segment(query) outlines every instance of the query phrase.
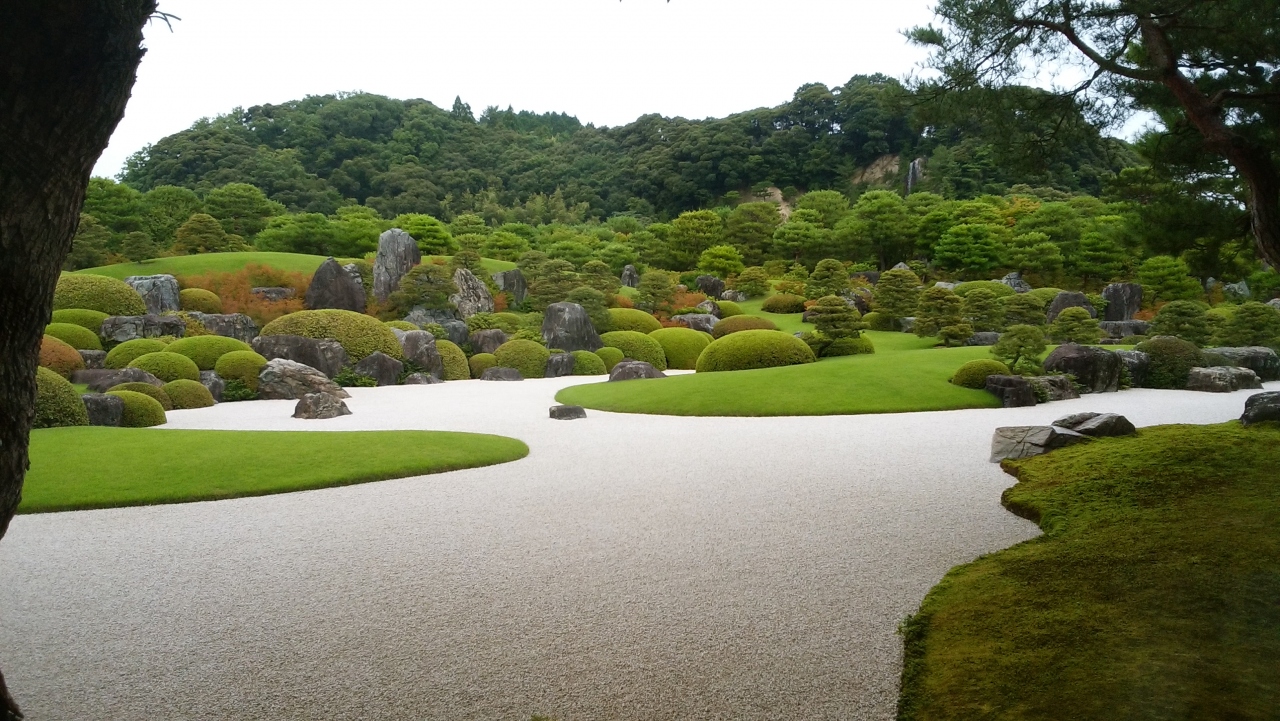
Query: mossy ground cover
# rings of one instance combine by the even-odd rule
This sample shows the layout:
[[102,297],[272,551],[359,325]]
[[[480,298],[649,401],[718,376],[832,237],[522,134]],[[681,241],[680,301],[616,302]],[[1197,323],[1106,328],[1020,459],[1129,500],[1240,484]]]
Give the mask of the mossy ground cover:
[[[169,274],[187,276],[218,272],[237,272],[250,264],[262,265],[289,272],[313,273],[327,256],[273,252],[231,252],[227,253],[212,253],[156,259],[142,263],[125,263],[86,269],[77,272],[85,274],[102,275],[121,279],[136,275]],[[495,273],[516,267],[514,263],[483,258],[484,267]],[[352,259],[338,259],[345,263]]]
[[484,466],[516,460],[528,454],[528,447],[519,440],[493,435],[427,431],[322,432],[161,430],[96,427],[40,429],[31,434],[31,465],[24,487],[19,513],[27,513],[210,500],[330,487]]
[[1280,423],[1244,428],[1233,422],[1209,426],[1167,426],[1142,429],[1136,436],[1101,440],[1006,465],[1020,480],[1002,499],[1008,509],[1038,522],[1045,535],[953,569],[926,597],[918,614],[903,625],[907,643],[899,719],[1275,719],[1280,708],[1280,486]]

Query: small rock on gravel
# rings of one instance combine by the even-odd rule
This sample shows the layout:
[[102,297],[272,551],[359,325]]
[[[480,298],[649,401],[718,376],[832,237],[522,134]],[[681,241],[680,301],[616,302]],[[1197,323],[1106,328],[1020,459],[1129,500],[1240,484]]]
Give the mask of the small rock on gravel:
[[1247,368],[1218,366],[1205,368],[1192,368],[1189,374],[1186,389],[1191,391],[1214,392],[1224,393],[1244,389],[1261,389],[1262,385],[1255,372]]
[[1091,440],[1088,436],[1067,429],[1050,426],[1014,426],[996,428],[992,439],[990,461],[994,463],[1007,459],[1018,459],[1040,455],[1055,449]]
[[665,374],[646,362],[633,360],[623,360],[616,364],[610,373],[609,382],[639,379],[666,378]]
[[582,419],[586,418],[586,413],[584,408],[580,406],[568,405],[558,405],[550,407],[550,419],[565,420]]
[[514,368],[492,367],[485,370],[481,375],[479,380],[488,381],[520,381],[524,380],[523,376]]
[[352,415],[344,401],[327,393],[308,393],[301,397],[295,407],[293,417],[303,419],[327,419],[345,415]]
[[407,376],[402,383],[405,385],[426,385],[444,383],[441,379],[429,373],[414,373]]

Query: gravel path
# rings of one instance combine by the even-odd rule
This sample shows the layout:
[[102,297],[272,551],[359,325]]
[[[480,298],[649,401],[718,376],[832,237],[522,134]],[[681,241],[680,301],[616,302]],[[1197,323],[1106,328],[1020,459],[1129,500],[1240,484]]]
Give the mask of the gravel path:
[[1137,424],[1218,422],[1239,416],[1247,392],[1224,395],[1135,390],[1028,409],[808,418],[680,418],[591,412],[587,421],[551,421],[545,417],[555,391],[581,378],[353,390],[352,416],[326,421],[295,421],[288,400],[246,403],[170,413],[171,427],[334,430],[416,428],[493,432],[522,438],[532,449],[525,460],[489,468],[325,490],[228,501],[18,517],[0,547],[0,664],[31,719],[527,719],[536,712],[562,719],[889,719],[893,715],[901,654],[895,628],[950,567],[1036,535],[1034,526],[1002,510],[997,499],[1011,480],[985,460],[995,426],[1043,422],[1080,410],[1121,411]]

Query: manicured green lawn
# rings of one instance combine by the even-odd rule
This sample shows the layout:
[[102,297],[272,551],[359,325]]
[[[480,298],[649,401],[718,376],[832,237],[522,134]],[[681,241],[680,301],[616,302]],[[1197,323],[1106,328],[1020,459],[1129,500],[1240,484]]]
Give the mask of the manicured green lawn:
[[528,454],[528,447],[520,440],[492,435],[447,432],[401,431],[339,432],[215,431],[76,427],[36,430],[31,435],[31,463],[18,512],[27,513],[221,499],[338,486],[490,465],[520,459]]
[[1245,428],[1232,422],[1208,426],[1167,426],[1144,429],[1132,437],[1101,440],[1006,465],[1020,480],[1003,495],[1006,507],[1039,523],[1045,535],[953,569],[926,597],[919,613],[904,624],[906,647],[899,719],[1274,719],[1280,716],[1280,443],[1280,423]]
[[[236,272],[251,264],[259,264],[290,272],[313,273],[326,258],[325,256],[289,253],[265,252],[235,252],[231,253],[213,253],[157,259],[143,263],[128,263],[104,266],[77,271],[81,273],[103,275],[121,279],[135,275],[170,274],[175,275],[196,275],[214,272]],[[483,259],[484,266],[494,273],[516,267],[514,263],[491,259]],[[345,263],[352,259],[338,259]]]
[[692,374],[659,379],[582,385],[564,389],[556,396],[557,401],[606,411],[701,416],[759,416],[853,414],[996,407],[999,403],[990,393],[953,386],[947,381],[958,367],[969,360],[989,357],[989,348],[930,348],[935,341],[901,333],[867,332],[877,346],[876,354],[819,360],[811,364],[757,370]]

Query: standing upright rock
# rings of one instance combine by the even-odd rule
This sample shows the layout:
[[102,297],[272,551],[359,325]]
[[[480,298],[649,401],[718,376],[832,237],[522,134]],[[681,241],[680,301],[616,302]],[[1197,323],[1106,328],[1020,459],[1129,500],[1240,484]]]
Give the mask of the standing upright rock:
[[1046,358],[1042,365],[1046,371],[1072,375],[1085,393],[1116,392],[1119,388],[1122,367],[1126,364],[1116,353],[1092,346],[1068,343],[1056,347]]
[[1107,306],[1104,312],[1104,321],[1127,321],[1132,320],[1141,308],[1143,293],[1141,285],[1136,283],[1111,283],[1104,288],[1101,295],[1107,302]]
[[166,274],[145,276],[128,276],[124,282],[134,289],[143,299],[147,309],[147,313],[156,315],[181,309],[179,286],[174,276]]
[[623,286],[634,288],[638,286],[639,278],[639,274],[637,268],[633,265],[629,264],[623,267],[621,275],[621,282]]
[[544,321],[541,329],[543,338],[549,348],[555,348],[568,352],[579,350],[594,351],[602,347],[603,343],[584,308],[578,304],[566,302],[550,303],[544,314]]
[[696,283],[700,292],[706,294],[709,298],[716,299],[720,298],[725,288],[725,284],[723,280],[713,275],[699,275],[696,279]]
[[500,291],[508,293],[511,297],[513,303],[518,304],[523,302],[527,294],[527,283],[521,270],[517,268],[491,275],[494,281]]
[[465,319],[478,313],[491,313],[495,309],[493,298],[485,284],[469,270],[465,268],[459,268],[454,271],[453,280],[459,292],[449,296],[449,301],[455,305],[459,314]]
[[398,289],[400,281],[411,268],[421,262],[421,253],[415,240],[406,232],[398,228],[393,228],[384,232],[380,236],[373,272],[373,293],[376,300],[384,303],[391,293]]
[[1047,313],[1047,322],[1052,323],[1063,310],[1072,307],[1081,307],[1088,311],[1091,317],[1096,318],[1097,312],[1083,293],[1074,291],[1063,291],[1058,293],[1050,304]]
[[312,277],[305,298],[305,307],[312,310],[325,309],[339,309],[357,312],[364,312],[366,305],[366,298],[363,285],[352,277],[333,257],[329,257],[321,264]]
[[440,378],[443,374],[443,362],[436,345],[436,340],[432,334],[426,331],[407,331],[399,339],[405,360],[428,374]]

